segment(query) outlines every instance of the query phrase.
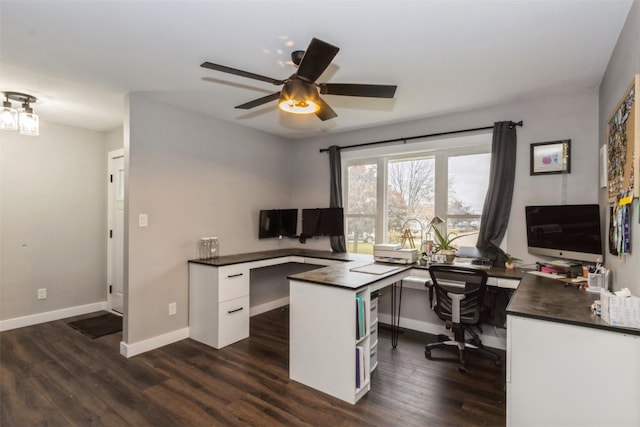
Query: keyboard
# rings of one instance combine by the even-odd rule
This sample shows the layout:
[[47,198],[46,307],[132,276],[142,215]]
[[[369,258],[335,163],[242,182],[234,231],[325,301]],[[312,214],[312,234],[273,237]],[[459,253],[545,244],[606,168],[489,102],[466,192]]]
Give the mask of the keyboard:
[[566,278],[566,275],[562,274],[544,273],[546,272],[536,271],[527,271],[527,274],[530,274],[545,277],[557,279],[560,278]]

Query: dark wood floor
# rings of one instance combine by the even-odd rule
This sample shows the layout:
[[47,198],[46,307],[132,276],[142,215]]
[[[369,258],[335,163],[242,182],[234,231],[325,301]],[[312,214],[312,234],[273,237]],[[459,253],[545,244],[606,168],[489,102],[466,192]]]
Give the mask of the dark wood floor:
[[298,426],[505,426],[505,370],[477,357],[469,357],[467,374],[458,373],[457,364],[444,361],[429,361],[424,358],[424,345],[431,336],[406,330],[401,336],[398,349],[392,351],[388,331],[380,330],[379,366],[372,376],[372,390],[355,405],[350,405],[288,379],[288,309],[279,309],[251,318],[251,337],[221,350],[216,350],[189,339],[128,359],[119,355],[121,332],[92,340],[68,326],[67,322],[89,316],[81,316],[0,333],[0,423],[3,427],[44,425],[59,426]]

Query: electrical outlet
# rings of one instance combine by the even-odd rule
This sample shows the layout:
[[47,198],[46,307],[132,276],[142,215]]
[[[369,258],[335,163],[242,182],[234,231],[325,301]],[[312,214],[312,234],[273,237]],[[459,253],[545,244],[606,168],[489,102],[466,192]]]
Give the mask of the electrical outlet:
[[176,303],[174,302],[169,304],[169,315],[175,315],[176,313]]
[[39,300],[46,299],[47,297],[47,290],[46,288],[42,288],[37,290],[37,299]]

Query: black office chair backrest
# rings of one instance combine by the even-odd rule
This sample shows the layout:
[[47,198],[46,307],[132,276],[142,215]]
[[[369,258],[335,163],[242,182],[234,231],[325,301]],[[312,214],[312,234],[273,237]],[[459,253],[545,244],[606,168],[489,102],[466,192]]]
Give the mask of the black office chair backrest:
[[482,312],[482,308],[485,289],[488,276],[484,270],[465,267],[442,265],[433,265],[429,267],[429,272],[432,279],[436,301],[435,310],[437,315],[444,320],[451,320],[452,314],[452,299],[446,294],[450,292],[460,294],[464,294],[465,298],[460,302],[460,323],[473,324],[478,323]]

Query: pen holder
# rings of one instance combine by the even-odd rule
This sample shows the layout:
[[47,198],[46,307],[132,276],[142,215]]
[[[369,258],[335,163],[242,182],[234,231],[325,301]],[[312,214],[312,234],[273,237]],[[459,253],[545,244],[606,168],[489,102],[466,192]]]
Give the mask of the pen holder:
[[606,290],[607,288],[605,281],[606,281],[606,275],[598,273],[588,273],[587,280],[588,278],[588,290],[595,292],[599,292],[603,289]]

